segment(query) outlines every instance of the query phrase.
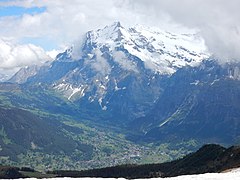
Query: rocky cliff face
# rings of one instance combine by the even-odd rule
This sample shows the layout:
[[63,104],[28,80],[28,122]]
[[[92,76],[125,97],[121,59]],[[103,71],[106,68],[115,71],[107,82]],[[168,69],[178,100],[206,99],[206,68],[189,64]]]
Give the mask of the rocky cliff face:
[[238,65],[231,65],[221,66],[217,63],[209,60],[203,63],[201,66],[193,68],[183,68],[176,73],[169,79],[168,84],[155,106],[146,116],[135,120],[132,124],[137,124],[137,129],[144,132],[146,140],[170,140],[177,141],[187,139],[198,139],[204,142],[214,142],[230,144],[239,142],[240,133],[238,133],[240,112],[240,105],[238,102],[240,95],[240,82],[231,74],[229,72],[235,73]]

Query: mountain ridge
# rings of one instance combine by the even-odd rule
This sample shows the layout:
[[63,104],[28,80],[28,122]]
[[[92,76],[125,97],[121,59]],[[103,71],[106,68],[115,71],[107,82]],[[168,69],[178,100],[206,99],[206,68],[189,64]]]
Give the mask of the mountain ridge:
[[28,167],[17,168],[17,167],[0,166],[0,178],[19,178],[36,177],[40,178],[61,177],[84,178],[82,177],[105,178],[119,178],[136,179],[145,178],[174,177],[183,175],[187,175],[209,173],[221,173],[227,170],[231,170],[234,168],[239,168],[240,164],[239,159],[240,150],[239,146],[232,146],[228,148],[223,147],[219,145],[213,144],[208,144],[203,146],[197,151],[187,155],[180,159],[174,161],[158,164],[154,164],[138,165],[130,164],[104,168],[79,171],[63,170],[48,171],[47,173],[40,173]]
[[238,146],[234,146],[227,148],[214,144],[209,144],[203,146],[195,152],[187,155],[182,158],[173,161],[160,164],[134,165],[126,165],[96,169],[89,170],[83,171],[56,171],[50,172],[58,176],[63,177],[78,177],[111,178],[118,178],[137,179],[141,178],[172,177],[183,175],[199,174],[208,173],[219,173],[228,169],[237,168],[240,166],[239,157],[240,150]]
[[[174,34],[155,28],[145,28],[139,25],[135,27],[127,29],[122,26],[120,22],[116,22],[111,25],[105,27],[105,28],[87,32],[81,49],[78,53],[82,55],[77,59],[73,58],[74,54],[74,47],[69,48],[64,52],[59,54],[51,64],[45,65],[33,72],[29,67],[29,73],[24,70],[21,70],[30,76],[28,77],[23,75],[23,80],[17,80],[24,84],[32,84],[47,83],[53,89],[68,100],[80,104],[98,104],[99,111],[109,111],[110,114],[121,112],[117,115],[125,119],[131,119],[145,115],[158,98],[162,91],[162,79],[172,75],[178,69],[185,66],[196,66],[205,58],[209,56],[205,47],[203,39],[194,34]],[[19,72],[9,81],[13,83],[17,79],[21,79],[21,73]],[[146,96],[139,97],[142,92]],[[94,109],[98,106],[94,105]],[[124,116],[125,112],[128,115]],[[115,101],[122,101],[118,103]]]

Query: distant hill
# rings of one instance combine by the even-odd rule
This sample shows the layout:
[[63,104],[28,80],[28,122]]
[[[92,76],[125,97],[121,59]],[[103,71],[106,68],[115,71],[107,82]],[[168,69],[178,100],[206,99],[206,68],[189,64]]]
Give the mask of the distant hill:
[[13,167],[7,166],[0,166],[0,178],[3,179],[11,179],[24,178],[25,176],[19,172],[20,170],[20,168]]
[[49,123],[43,118],[41,118],[30,112],[16,108],[9,109],[0,107],[0,124],[1,122],[0,131],[0,137],[1,146],[2,150],[0,151],[0,155],[8,155],[12,153],[16,155],[15,151],[19,151],[21,152],[29,149],[36,150],[44,150],[50,153],[59,153],[62,151],[70,154],[69,149],[73,149],[73,147],[77,147],[78,145],[77,143],[66,137],[60,133],[59,123],[54,122],[54,126],[48,118]]
[[124,165],[120,166],[97,169],[82,171],[58,171],[50,172],[56,175],[62,177],[92,177],[115,178],[141,178],[164,177],[170,177],[182,175],[198,174],[207,173],[221,172],[225,170],[233,168],[240,167],[240,147],[236,146],[233,146],[229,148],[225,148],[219,145],[212,144],[208,145],[205,145],[197,151],[186,156],[181,159],[170,162],[158,164],[138,165]]
[[42,173],[38,172],[33,169],[26,167],[18,168],[20,167],[3,166],[0,165],[0,179],[12,179],[27,178],[31,177],[38,178],[54,178],[55,176],[56,175]]
[[13,178],[11,179],[20,178],[33,177],[37,178],[52,177],[72,177],[76,178],[85,177],[117,178],[125,178],[129,179],[142,178],[165,177],[172,177],[182,175],[187,175],[209,173],[217,173],[222,172],[229,169],[240,167],[240,146],[233,146],[229,148],[225,148],[219,145],[213,144],[208,144],[210,145],[205,145],[195,152],[187,155],[181,159],[170,162],[163,163],[159,164],[135,165],[123,165],[119,166],[96,169],[81,171],[66,171],[62,170],[52,171],[43,174],[34,170],[30,168],[24,167],[21,168],[5,166],[0,166],[0,178]]
[[[39,165],[46,168],[46,166],[54,161],[52,158],[61,157],[67,157],[72,158],[70,162],[78,161],[82,159],[91,158],[93,150],[93,147],[79,140],[75,140],[66,134],[72,132],[80,134],[83,132],[81,129],[68,126],[58,120],[56,117],[48,115],[47,117],[41,116],[25,110],[13,107],[9,108],[0,107],[0,164],[5,165],[19,165],[13,162],[21,162],[20,165],[24,165],[24,164],[31,165],[32,168],[38,168],[39,170]],[[81,155],[76,155],[76,148],[80,153],[81,151]]]

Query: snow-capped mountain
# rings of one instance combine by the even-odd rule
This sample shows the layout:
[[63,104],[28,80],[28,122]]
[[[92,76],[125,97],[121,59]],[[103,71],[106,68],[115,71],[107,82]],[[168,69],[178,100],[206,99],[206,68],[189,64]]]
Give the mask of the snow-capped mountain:
[[[76,53],[74,46],[59,54],[56,58],[50,65],[46,65],[37,70],[37,72],[30,70],[27,73],[26,69],[20,71],[12,80],[19,83],[27,82],[28,83],[46,83],[68,100],[80,104],[93,104],[101,110],[108,110],[113,114],[117,113],[124,114],[131,118],[139,117],[145,114],[152,106],[159,97],[162,90],[163,79],[170,76],[180,68],[187,66],[196,66],[200,64],[203,59],[209,57],[204,41],[198,34],[180,34],[172,33],[155,28],[150,28],[138,25],[128,29],[123,27],[118,21],[102,29],[87,32],[84,40],[82,43],[82,48]],[[76,54],[80,55],[76,58]]]
[[26,82],[28,78],[33,76],[37,74],[37,73],[40,68],[40,66],[34,65],[30,66],[27,66],[23,68],[22,68],[15,74],[13,75],[15,76],[10,77],[12,78],[7,81],[12,82],[21,83],[19,84]]
[[204,41],[198,34],[176,34],[165,31],[155,28],[150,28],[138,25],[132,28],[126,29],[118,22],[117,22],[112,25],[96,31],[91,31],[87,33],[87,37],[86,42],[91,45],[96,49],[108,48],[108,50],[113,57],[115,61],[123,66],[123,68],[129,68],[133,66],[125,66],[121,59],[124,59],[124,57],[119,57],[115,54],[118,48],[123,49],[140,60],[144,62],[145,68],[148,68],[161,74],[170,74],[175,73],[176,69],[187,65],[195,66],[201,62],[205,58],[209,57]]

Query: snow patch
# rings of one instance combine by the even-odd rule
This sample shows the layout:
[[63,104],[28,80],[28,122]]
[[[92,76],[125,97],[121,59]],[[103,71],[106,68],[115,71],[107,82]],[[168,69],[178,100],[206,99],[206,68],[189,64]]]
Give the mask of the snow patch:
[[80,92],[80,97],[83,97],[85,95],[84,92],[84,88],[80,87],[81,88],[72,88],[71,86],[72,92],[72,93],[68,98],[69,101],[73,96],[75,94],[79,92]]
[[189,84],[197,86],[200,82],[199,80],[195,80],[195,81]]
[[116,79],[114,79],[115,88],[114,89],[115,91],[124,90],[127,88],[125,87],[122,88],[118,87],[118,85]]
[[104,104],[104,106],[102,105],[103,99],[101,97],[98,101],[100,106],[101,106],[102,110],[105,110],[103,111],[107,110],[107,108]]
[[85,92],[86,86],[82,85],[78,87],[73,87],[73,85],[65,82],[66,81],[61,81],[63,82],[57,85],[56,84],[54,85],[53,86],[54,89],[56,89],[61,92],[64,92],[64,96],[69,100],[71,100],[74,95],[78,93],[78,98],[81,98],[85,96]]
[[217,82],[221,80],[220,79],[216,79],[210,84],[213,85]]

